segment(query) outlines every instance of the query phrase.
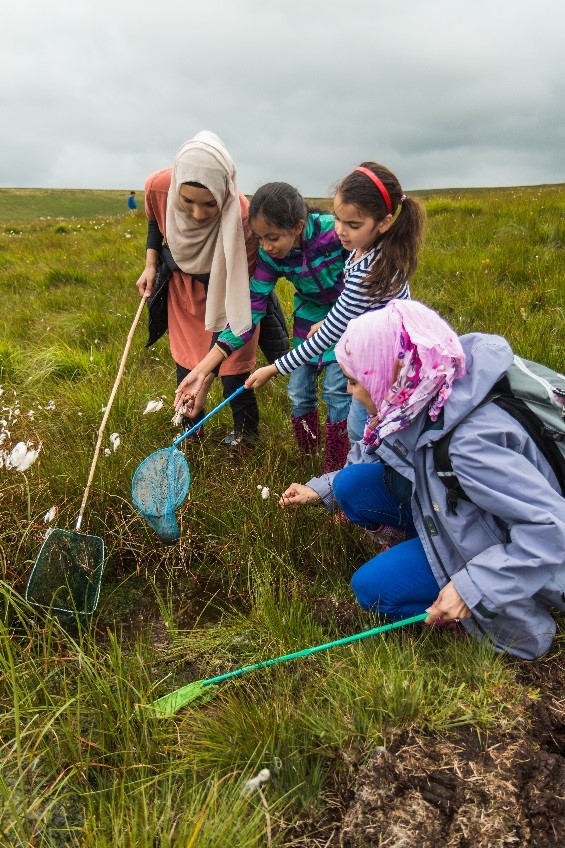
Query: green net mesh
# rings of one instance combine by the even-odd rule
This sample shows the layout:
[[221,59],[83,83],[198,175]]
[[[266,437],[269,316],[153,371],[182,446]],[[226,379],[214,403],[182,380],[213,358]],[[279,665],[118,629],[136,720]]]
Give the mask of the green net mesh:
[[158,450],[149,456],[137,467],[132,479],[132,499],[133,505],[146,522],[159,536],[164,543],[175,543],[180,537],[180,530],[175,517],[175,511],[183,502],[188,492],[190,483],[190,473],[187,461],[181,451],[173,446]]
[[29,578],[25,594],[26,600],[32,604],[60,613],[83,616],[92,613],[97,606],[104,563],[104,543],[100,537],[56,528],[48,533],[40,550]]

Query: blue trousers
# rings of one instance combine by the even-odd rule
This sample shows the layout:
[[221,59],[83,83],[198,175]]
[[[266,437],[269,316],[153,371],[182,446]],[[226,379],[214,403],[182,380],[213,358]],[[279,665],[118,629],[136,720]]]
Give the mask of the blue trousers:
[[348,415],[347,426],[349,440],[352,445],[363,438],[364,431],[368,416],[367,410],[356,398],[352,398]]
[[347,392],[347,381],[336,360],[323,365],[320,370],[316,365],[308,363],[299,367],[291,373],[287,386],[287,391],[291,404],[291,415],[297,417],[302,416],[318,408],[318,376],[322,377],[322,397],[326,405],[327,418],[330,423],[336,423],[347,418],[351,400],[350,396]]
[[368,463],[348,466],[340,471],[333,480],[334,495],[344,513],[352,522],[369,529],[375,529],[381,524],[404,530],[411,538],[394,546],[371,559],[359,568],[352,576],[351,585],[356,598],[363,608],[396,620],[423,613],[436,599],[439,593],[439,587],[429,565],[422,545],[415,531],[410,507],[401,503],[385,486],[383,477],[384,467],[381,463]]

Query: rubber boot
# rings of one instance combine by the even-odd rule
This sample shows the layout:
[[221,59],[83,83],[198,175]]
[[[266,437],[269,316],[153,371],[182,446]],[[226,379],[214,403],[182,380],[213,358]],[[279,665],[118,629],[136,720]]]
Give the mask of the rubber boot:
[[347,419],[343,419],[342,421],[331,423],[327,420],[325,425],[326,439],[326,459],[322,474],[339,470],[345,465],[346,459],[350,449],[350,443],[347,430]]
[[290,416],[295,438],[302,456],[315,453],[319,447],[320,443],[320,425],[319,421],[318,410],[316,409],[304,415],[300,416]]

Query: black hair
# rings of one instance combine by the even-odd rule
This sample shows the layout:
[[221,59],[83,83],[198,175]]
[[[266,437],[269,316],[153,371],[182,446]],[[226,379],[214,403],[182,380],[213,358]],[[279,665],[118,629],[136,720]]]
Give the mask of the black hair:
[[261,214],[267,223],[278,228],[289,231],[293,229],[301,220],[306,221],[310,210],[305,200],[295,187],[283,182],[270,182],[257,189],[250,202],[249,215],[250,222]]

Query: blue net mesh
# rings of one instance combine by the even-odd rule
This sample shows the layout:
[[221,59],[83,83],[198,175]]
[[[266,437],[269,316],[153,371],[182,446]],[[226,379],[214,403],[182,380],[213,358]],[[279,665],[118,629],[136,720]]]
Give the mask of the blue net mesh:
[[173,446],[155,452],[142,461],[134,473],[132,481],[132,499],[134,506],[146,522],[158,535],[164,543],[175,543],[180,537],[180,530],[174,514],[187,495],[190,483],[190,473],[187,461],[181,451]]

